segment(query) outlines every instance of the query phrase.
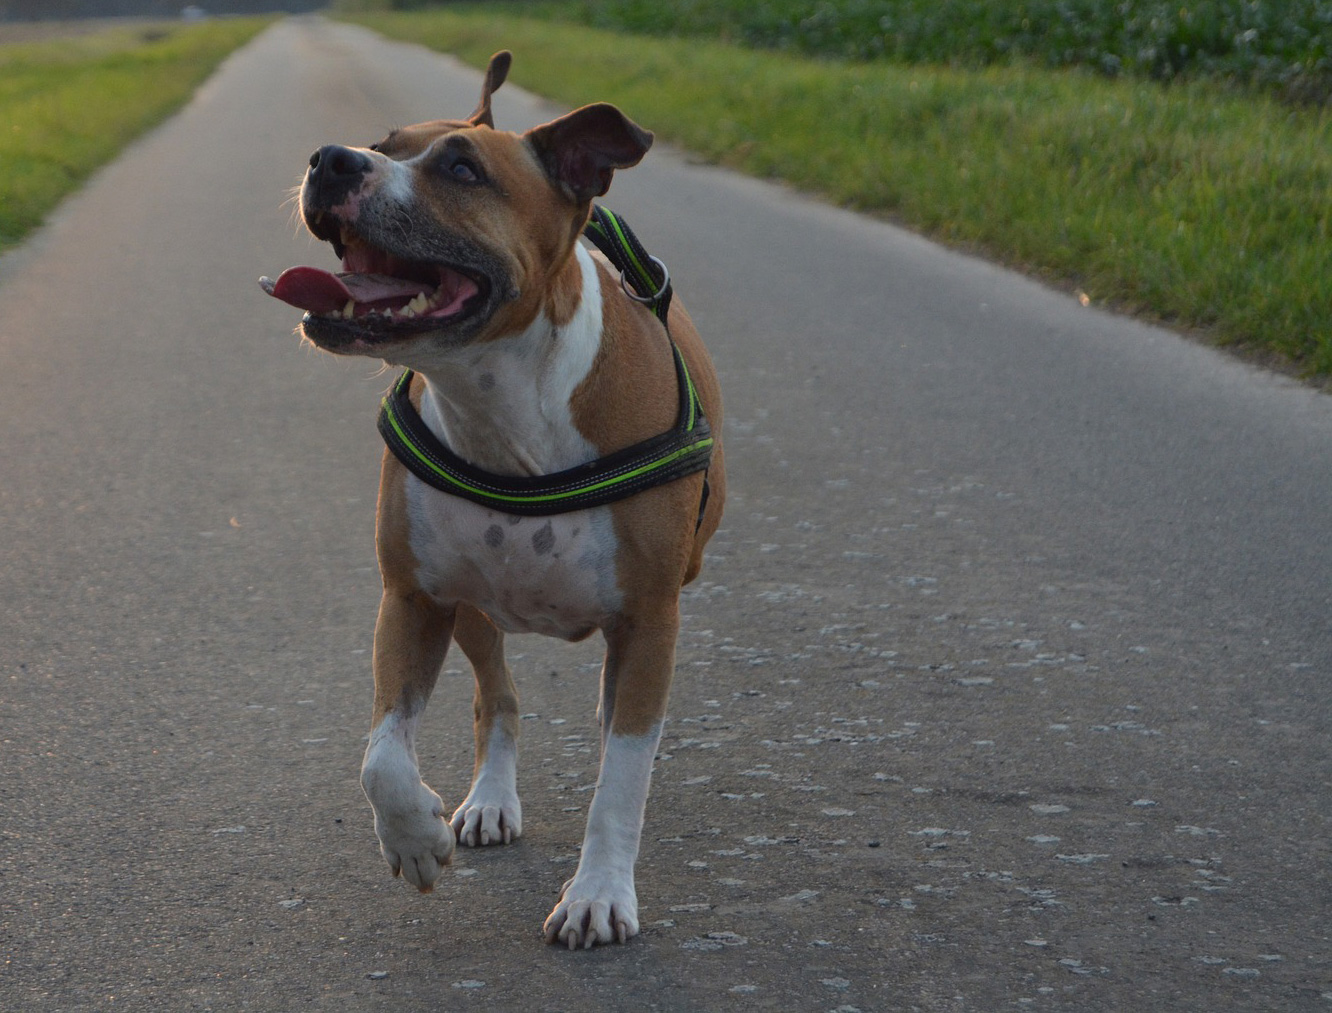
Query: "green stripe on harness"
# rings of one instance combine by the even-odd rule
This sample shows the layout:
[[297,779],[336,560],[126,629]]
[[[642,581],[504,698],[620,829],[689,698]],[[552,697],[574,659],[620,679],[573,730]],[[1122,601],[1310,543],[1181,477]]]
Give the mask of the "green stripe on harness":
[[584,233],[621,272],[622,287],[627,282],[637,294],[634,298],[650,306],[662,322],[666,323],[672,292],[669,276],[662,262],[650,256],[627,225],[607,208],[596,205]]
[[[430,431],[409,399],[413,371],[404,372],[384,399],[377,424],[388,448],[414,475],[433,488],[509,514],[547,515],[606,505],[708,468],[715,442],[684,358],[671,340],[680,399],[676,425],[672,430],[582,465],[553,474],[530,477],[505,476],[483,471],[455,455]],[[622,273],[622,283],[634,286],[635,298],[650,306],[664,324],[672,292],[664,264],[647,254],[626,223],[598,205],[587,227],[586,234]],[[705,477],[699,522],[709,494]]]

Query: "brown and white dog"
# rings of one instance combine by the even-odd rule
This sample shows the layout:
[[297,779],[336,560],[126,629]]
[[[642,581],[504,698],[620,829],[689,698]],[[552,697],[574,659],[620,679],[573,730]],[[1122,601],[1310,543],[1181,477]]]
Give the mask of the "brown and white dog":
[[[439,120],[398,129],[370,148],[324,147],[312,157],[299,197],[305,225],[343,260],[340,275],[301,266],[262,283],[269,293],[306,310],[300,331],[330,353],[372,356],[416,371],[411,398],[430,430],[467,463],[500,475],[531,476],[557,473],[671,429],[678,409],[677,375],[667,333],[652,312],[628,297],[605,261],[578,243],[594,198],[607,190],[614,170],[638,164],[653,138],[609,104],[590,105],[520,135],[493,129],[490,98],[507,74],[509,53],[492,58],[478,108],[467,120]],[[701,472],[611,504],[547,517],[513,516],[431,489],[386,452],[379,493],[376,542],[384,589],[374,639],[374,721],[361,772],[383,854],[393,871],[423,892],[431,891],[458,842],[471,847],[508,843],[523,832],[517,785],[518,696],[503,654],[503,633],[539,633],[574,641],[601,629],[607,646],[600,688],[601,765],[578,866],[544,925],[545,939],[573,947],[623,941],[639,932],[634,872],[651,772],[665,717],[679,623],[678,594],[700,571],[704,546],[719,524],[726,487],[720,441],[722,409],[716,375],[695,328],[677,299],[668,320],[718,441],[707,478],[711,488],[700,522]],[[471,789],[452,815],[421,777],[415,750],[416,731],[452,637],[475,669],[475,766]]]

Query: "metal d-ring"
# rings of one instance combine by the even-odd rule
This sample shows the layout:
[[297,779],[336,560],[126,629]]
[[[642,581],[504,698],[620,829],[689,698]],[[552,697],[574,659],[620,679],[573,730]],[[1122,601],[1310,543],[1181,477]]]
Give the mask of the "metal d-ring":
[[647,305],[657,302],[663,295],[670,283],[669,271],[663,261],[656,257],[649,254],[648,259],[657,265],[662,270],[663,278],[657,291],[648,296],[642,296],[631,290],[626,278],[626,273],[621,271],[620,278],[621,286],[627,296],[637,302]]

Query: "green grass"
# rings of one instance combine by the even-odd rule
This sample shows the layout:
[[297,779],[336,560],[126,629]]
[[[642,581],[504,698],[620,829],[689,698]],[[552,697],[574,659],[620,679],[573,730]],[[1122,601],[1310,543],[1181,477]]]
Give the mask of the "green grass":
[[617,103],[641,124],[711,160],[825,194],[839,204],[889,215],[945,241],[973,248],[1048,279],[1077,286],[1092,299],[1206,333],[1216,340],[1283,358],[1309,374],[1332,375],[1332,113],[1190,80],[1167,87],[1140,78],[1111,80],[1087,71],[1049,69],[1019,62],[976,69],[825,61],[692,39],[647,38],[522,17],[510,10],[453,6],[446,11],[362,16],[359,20],[387,34],[456,53],[479,66],[499,47],[515,50],[514,81],[571,105],[602,99]]
[[976,67],[1020,59],[1051,67],[1085,66],[1111,76],[1126,74],[1163,80],[1202,76],[1273,88],[1290,97],[1319,101],[1332,94],[1332,3],[1327,0],[935,0],[568,0],[542,7],[551,13],[602,27],[646,33],[719,37],[753,46],[852,59],[879,59]]
[[[704,37],[770,49],[844,59],[943,64],[973,68],[1021,60],[1050,67],[1084,66],[1108,76],[1131,75],[1161,80],[1206,77],[1262,88],[1297,102],[1325,102],[1332,98],[1332,0],[1039,0],[547,0],[518,4],[530,15],[643,34]],[[343,9],[406,10],[429,6],[429,0],[334,0]]]
[[226,19],[199,25],[167,24],[68,37],[43,42],[0,45],[0,249],[18,242],[42,221],[51,208],[133,139],[180,107],[223,58],[269,23],[269,19]]

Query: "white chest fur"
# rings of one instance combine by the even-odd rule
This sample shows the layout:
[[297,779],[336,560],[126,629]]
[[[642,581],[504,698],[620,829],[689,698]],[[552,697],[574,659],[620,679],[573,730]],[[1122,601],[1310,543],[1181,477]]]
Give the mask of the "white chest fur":
[[[610,512],[606,507],[544,517],[516,517],[433,490],[412,476],[407,477],[410,542],[419,565],[419,585],[443,602],[466,601],[481,609],[505,632],[533,632],[568,638],[584,635],[617,609],[616,546]],[[586,251],[579,247],[576,252],[583,280],[580,306],[569,324],[557,328],[541,315],[524,333],[458,351],[454,363],[421,372],[428,382],[421,406],[422,420],[456,453],[478,467],[508,475],[537,475],[560,471],[595,458],[598,452],[578,431],[569,412],[570,397],[589,372],[600,346],[602,321],[599,277]]]
[[602,508],[546,517],[515,517],[443,494],[410,477],[408,495],[412,548],[419,562],[418,581],[423,588],[443,603],[468,602],[485,612],[500,629],[513,633],[530,632],[574,640],[601,626],[618,608],[620,596],[616,582],[615,541],[609,509]]

